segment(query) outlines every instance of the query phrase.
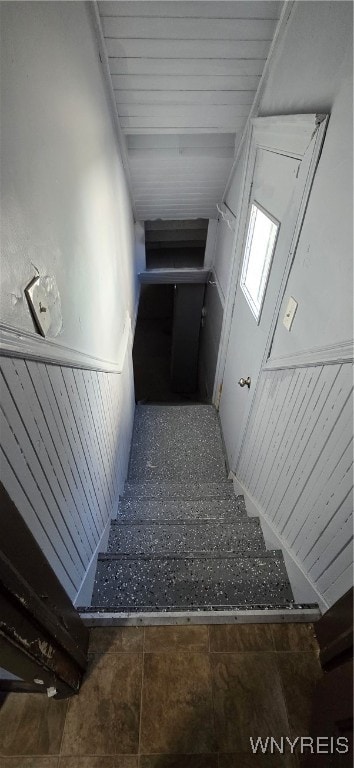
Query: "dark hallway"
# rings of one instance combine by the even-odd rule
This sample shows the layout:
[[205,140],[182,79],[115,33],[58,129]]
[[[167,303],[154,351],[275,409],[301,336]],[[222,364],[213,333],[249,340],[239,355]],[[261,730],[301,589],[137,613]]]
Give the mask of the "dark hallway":
[[201,402],[198,377],[199,339],[204,292],[204,284],[188,285],[161,284],[153,285],[142,285],[133,350],[134,380],[136,401],[146,403],[168,403]]
[[138,316],[135,334],[133,350],[134,380],[136,401],[153,402],[166,402],[173,401],[177,396],[172,392],[170,382],[170,367],[172,336],[173,310],[173,285],[142,285],[141,290]]

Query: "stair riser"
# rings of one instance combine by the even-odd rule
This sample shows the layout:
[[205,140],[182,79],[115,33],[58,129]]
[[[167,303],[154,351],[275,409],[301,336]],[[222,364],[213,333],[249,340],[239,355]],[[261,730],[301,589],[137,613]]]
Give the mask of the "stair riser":
[[192,484],[170,483],[160,482],[162,483],[126,484],[124,494],[121,498],[144,499],[194,499],[218,499],[235,499],[234,489],[232,483],[196,483]]
[[233,521],[239,518],[247,518],[244,501],[237,502],[234,498],[233,500],[178,500],[168,500],[164,501],[150,500],[124,500],[120,503],[118,513],[118,522],[129,521],[129,520],[137,522],[141,521],[158,520],[162,522],[167,521],[179,521],[188,520],[192,522],[196,520],[209,520],[220,521],[224,520]]
[[250,551],[265,551],[264,541],[258,520],[246,520],[241,524],[231,524],[224,522],[218,524],[210,523],[205,521],[201,524],[169,524],[141,525],[137,524],[133,526],[112,524],[107,552],[134,554],[168,554],[188,552],[201,553],[215,552],[232,553],[238,553]]

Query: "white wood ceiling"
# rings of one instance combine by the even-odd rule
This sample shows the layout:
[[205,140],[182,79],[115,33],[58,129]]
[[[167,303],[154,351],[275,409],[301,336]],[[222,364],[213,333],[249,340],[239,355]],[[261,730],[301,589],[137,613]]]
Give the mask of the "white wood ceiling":
[[232,164],[235,148],[241,136],[261,77],[283,2],[248,0],[237,1],[187,0],[116,0],[100,2],[99,8],[112,82],[120,123],[126,138],[137,219],[144,220],[159,218],[176,219],[200,217],[216,218],[216,203],[220,202]]

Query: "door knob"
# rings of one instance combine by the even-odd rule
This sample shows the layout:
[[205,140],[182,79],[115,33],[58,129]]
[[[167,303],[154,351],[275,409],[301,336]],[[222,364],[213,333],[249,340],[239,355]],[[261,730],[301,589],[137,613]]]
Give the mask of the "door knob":
[[248,376],[246,379],[241,377],[238,383],[241,387],[245,387],[246,385],[249,389],[250,388],[251,382],[251,378]]

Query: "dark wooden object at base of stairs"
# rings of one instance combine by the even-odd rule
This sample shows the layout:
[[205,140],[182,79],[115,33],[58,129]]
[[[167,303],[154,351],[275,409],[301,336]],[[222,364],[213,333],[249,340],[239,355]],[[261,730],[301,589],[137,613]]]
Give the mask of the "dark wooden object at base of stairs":
[[[325,673],[317,686],[313,701],[312,712],[311,735],[314,740],[314,753],[304,755],[300,764],[304,768],[350,768],[353,764],[353,589],[350,589],[315,625],[315,631],[320,648],[320,660]],[[319,752],[317,748],[317,738],[322,739]],[[324,740],[327,739],[327,754]]]
[[0,503],[1,507],[0,528],[0,666],[17,676],[19,680],[0,682],[0,690],[43,692],[56,698],[66,698],[78,692],[87,664],[87,653],[89,633],[14,504],[0,483]]

